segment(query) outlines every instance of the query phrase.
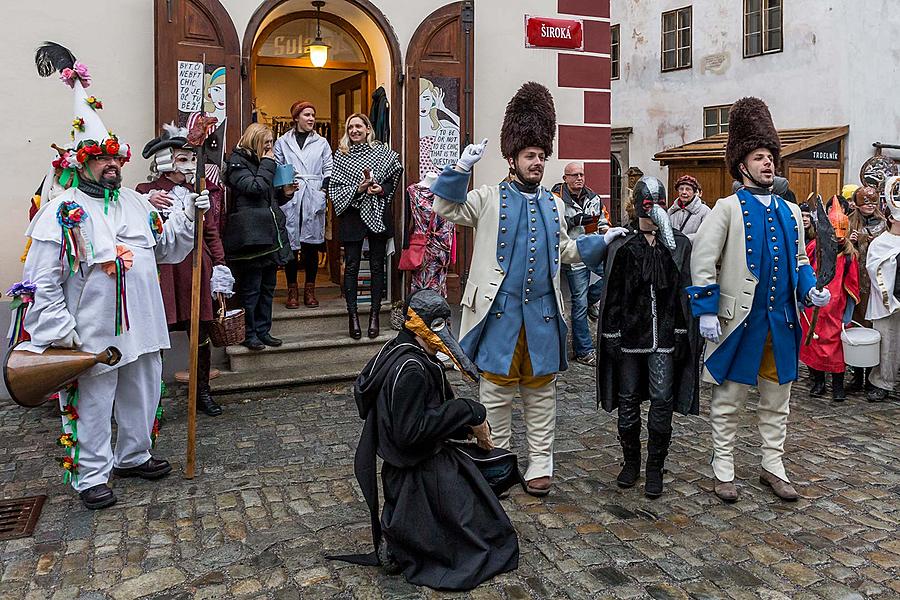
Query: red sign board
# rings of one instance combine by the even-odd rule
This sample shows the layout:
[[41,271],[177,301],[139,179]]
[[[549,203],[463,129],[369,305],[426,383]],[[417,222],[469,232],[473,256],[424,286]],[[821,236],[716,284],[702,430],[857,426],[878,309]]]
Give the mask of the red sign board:
[[576,19],[565,19],[530,16],[526,15],[526,47],[541,48],[551,48],[575,50],[584,50],[584,33],[582,20]]

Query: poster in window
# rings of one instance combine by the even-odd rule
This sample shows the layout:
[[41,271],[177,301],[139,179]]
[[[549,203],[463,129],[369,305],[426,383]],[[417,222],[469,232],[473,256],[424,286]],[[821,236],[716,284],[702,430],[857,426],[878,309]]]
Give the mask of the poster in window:
[[459,78],[434,76],[420,77],[419,110],[419,137],[420,141],[419,170],[420,179],[429,173],[439,173],[445,166],[455,164],[460,154],[460,83]]
[[224,66],[207,65],[204,74],[202,63],[197,62],[179,61],[178,66],[179,81],[178,94],[178,119],[180,126],[191,128],[202,112],[217,119],[216,124],[210,129],[206,147],[208,164],[221,166],[225,144],[226,106],[226,70]]

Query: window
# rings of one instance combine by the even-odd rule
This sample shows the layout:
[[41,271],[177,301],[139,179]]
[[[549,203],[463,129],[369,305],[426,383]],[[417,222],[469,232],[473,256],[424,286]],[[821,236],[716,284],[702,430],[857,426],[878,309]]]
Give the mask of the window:
[[744,47],[743,56],[746,58],[783,51],[783,25],[782,0],[744,0]]
[[732,105],[720,105],[718,106],[706,107],[703,109],[704,123],[704,137],[710,137],[719,133],[728,133],[728,125],[729,111]]
[[662,71],[668,71],[687,68],[691,68],[691,32],[692,10],[690,6],[684,8],[662,13]]
[[620,27],[618,24],[611,27],[611,79],[615,80],[619,78],[620,46]]

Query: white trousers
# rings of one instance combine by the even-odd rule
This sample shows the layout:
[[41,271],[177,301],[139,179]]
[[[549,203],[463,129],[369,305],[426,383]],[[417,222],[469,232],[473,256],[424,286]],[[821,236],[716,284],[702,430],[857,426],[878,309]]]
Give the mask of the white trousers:
[[480,381],[479,399],[487,411],[487,419],[492,431],[492,440],[497,447],[509,449],[511,444],[512,403],[518,389],[522,399],[528,448],[528,467],[524,477],[526,481],[541,477],[553,475],[553,449],[555,430],[557,391],[555,378],[550,384],[539,387],[527,387],[523,385],[499,386],[482,377]]
[[[750,386],[726,380],[722,385],[713,385],[710,415],[713,433],[713,470],[718,480],[728,482],[734,480],[734,465],[733,448],[741,410],[744,406]],[[757,386],[760,396],[757,412],[758,427],[762,442],[762,468],[785,481],[789,481],[782,462],[789,409],[791,383],[781,385],[759,377]]]
[[[100,375],[82,377],[78,380],[77,431],[78,465],[77,476],[72,478],[72,485],[78,492],[108,482],[112,466],[127,468],[141,465],[151,457],[151,432],[161,394],[162,361],[159,351],[141,355],[131,363]],[[114,414],[117,425],[117,440],[114,454],[111,445],[111,419]],[[68,418],[63,415],[63,430],[72,433]],[[61,409],[65,407],[67,396],[65,392],[60,392]]]
[[879,365],[873,368],[869,376],[869,382],[876,387],[885,391],[892,392],[894,388],[897,372],[900,367],[900,312],[873,321],[873,327],[881,334],[880,357]]

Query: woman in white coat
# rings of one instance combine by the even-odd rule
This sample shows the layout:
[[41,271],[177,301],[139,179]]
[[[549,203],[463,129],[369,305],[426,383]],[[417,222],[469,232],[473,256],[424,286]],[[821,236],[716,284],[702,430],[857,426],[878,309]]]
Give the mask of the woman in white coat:
[[283,135],[275,142],[274,151],[276,163],[293,165],[298,189],[291,200],[280,208],[286,216],[286,226],[293,257],[285,267],[288,290],[287,309],[299,308],[298,270],[297,251],[301,251],[304,261],[305,276],[304,305],[313,308],[319,305],[315,295],[315,282],[317,274],[319,253],[325,250],[324,237],[326,206],[326,185],[332,171],[332,150],[327,140],[315,132],[316,109],[310,102],[298,101],[291,106],[291,114],[296,127]]

